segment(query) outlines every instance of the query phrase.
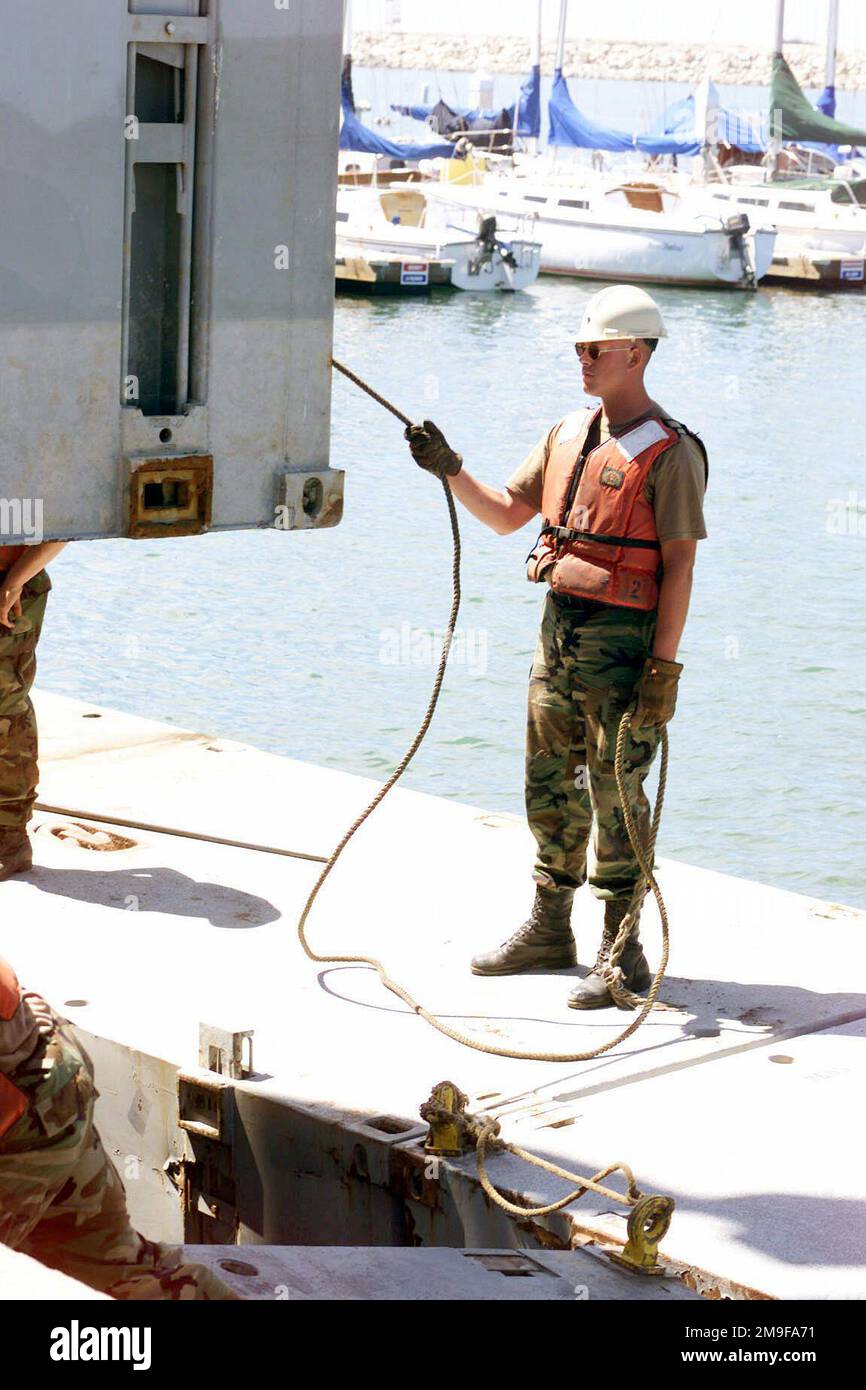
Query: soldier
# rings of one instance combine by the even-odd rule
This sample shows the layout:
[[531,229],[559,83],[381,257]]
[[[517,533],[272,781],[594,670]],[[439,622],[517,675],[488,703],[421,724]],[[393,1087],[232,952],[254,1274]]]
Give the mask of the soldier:
[[36,667],[35,654],[51,583],[44,567],[64,548],[64,540],[28,545],[0,545],[0,881],[32,867],[32,852],[26,828],[36,796],[38,739],[35,715],[30,697]]
[[92,1065],[69,1027],[39,995],[21,989],[12,968],[0,956],[0,1241],[94,1288],[121,1299],[232,1300],[238,1296],[204,1266],[183,1263],[182,1250],[145,1239],[130,1224],[123,1186],[93,1124],[95,1091]]
[[639,913],[646,887],[625,828],[614,772],[615,739],[623,712],[634,709],[624,760],[625,784],[635,825],[645,843],[651,818],[643,786],[659,742],[659,729],[673,717],[680,666],[675,657],[687,615],[697,541],[706,536],[702,507],[708,472],[704,444],[649,397],[644,384],[645,369],[665,329],[658,307],[644,290],[624,285],[603,289],[588,301],[576,346],[585,392],[602,403],[570,413],[545,434],[500,493],[472,477],[432,421],[408,427],[405,435],[417,464],[441,477],[472,514],[499,534],[511,534],[540,512],[544,526],[528,561],[528,579],[549,586],[529,682],[525,793],[528,819],[537,844],[535,901],[528,920],[499,948],[471,961],[476,975],[503,975],[539,968],[566,969],[577,964],[570,916],[575,890],[587,880],[587,851],[591,835],[595,860],[589,875],[590,891],[605,902],[604,930],[595,965],[568,997],[571,1008],[608,1006],[609,956],[626,913],[632,912],[631,929],[618,963],[627,989],[646,991],[652,978],[639,938]]

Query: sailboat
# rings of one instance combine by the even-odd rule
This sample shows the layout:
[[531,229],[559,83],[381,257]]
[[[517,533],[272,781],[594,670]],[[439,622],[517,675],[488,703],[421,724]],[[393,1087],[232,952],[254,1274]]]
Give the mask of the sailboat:
[[[553,159],[525,155],[498,169],[475,169],[472,192],[457,192],[451,183],[439,196],[494,212],[509,226],[534,225],[542,243],[542,272],[692,284],[773,282],[801,287],[861,288],[866,282],[866,160],[842,160],[842,148],[866,144],[866,131],[835,120],[835,71],[838,0],[829,0],[825,86],[815,108],[806,98],[783,56],[784,0],[777,0],[769,111],[777,113],[778,130],[768,134],[768,113],[744,113],[723,109],[713,83],[706,77],[692,97],[675,103],[675,117],[649,135],[636,135],[592,123],[572,102],[562,68],[567,0],[561,2],[556,76],[549,108]],[[556,162],[556,150],[563,145],[622,155],[702,157],[698,175],[655,168],[636,175],[604,174]],[[626,211],[627,225],[613,218]],[[696,235],[696,222],[707,235]]]
[[[748,218],[755,247],[753,257],[758,280],[803,287],[861,288],[866,274],[866,161],[841,161],[841,148],[866,144],[866,131],[835,120],[835,72],[838,0],[829,0],[824,90],[815,108],[806,98],[783,55],[784,0],[777,0],[768,113],[742,113],[724,109],[708,76],[690,99],[676,103],[676,116],[652,137],[634,137],[633,148],[649,153],[702,156],[699,175],[657,171],[634,180],[606,181],[605,202],[617,196],[693,216],[719,219],[730,232],[742,217]],[[561,127],[579,147],[626,151],[629,139],[593,125],[571,106],[561,74],[561,60],[550,108],[554,138]],[[594,207],[603,181],[587,177],[582,196]],[[768,233],[776,231],[775,244],[768,258]],[[555,180],[555,168],[544,175],[547,184]],[[813,172],[816,163],[825,173]]]
[[[721,109],[717,99],[704,100],[701,135],[705,157],[704,174],[697,183],[672,181],[686,201],[700,209],[746,210],[773,223],[779,231],[767,281],[807,287],[863,288],[866,276],[866,167],[834,162],[833,150],[866,144],[866,130],[835,120],[835,66],[839,0],[829,0],[825,76],[825,87],[815,108],[807,99],[783,55],[785,0],[777,0],[769,107],[772,118],[767,138],[751,123]],[[824,166],[831,176],[801,176],[797,156],[802,152],[811,157],[810,145],[822,146]],[[736,162],[737,152],[744,149],[756,163]],[[717,154],[723,146],[728,161],[722,164]]]
[[[718,207],[694,208],[675,188],[663,189],[653,180],[601,179],[530,157],[525,163],[495,171],[480,168],[471,183],[444,180],[427,194],[455,211],[470,210],[485,216],[495,215],[500,226],[518,234],[530,231],[541,243],[541,273],[600,279],[700,287],[754,289],[771,264],[776,232],[771,224],[752,229],[750,217],[739,209],[725,215]],[[556,71],[549,107],[551,146],[639,152],[648,156],[697,154],[701,148],[692,135],[633,135],[591,122],[574,106],[563,71],[567,0],[561,0]],[[533,36],[532,69],[539,70],[541,4]]]

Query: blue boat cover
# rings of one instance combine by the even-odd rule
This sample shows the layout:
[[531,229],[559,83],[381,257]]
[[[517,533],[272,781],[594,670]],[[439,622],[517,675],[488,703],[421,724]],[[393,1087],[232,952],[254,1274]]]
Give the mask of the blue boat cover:
[[[765,118],[758,113],[748,113],[713,105],[712,112],[718,141],[741,149],[748,152],[761,153],[767,148],[762,134]],[[690,94],[667,107],[659,123],[660,129],[657,133],[687,138],[695,132],[695,97]]]
[[[521,87],[518,124],[518,134],[538,139],[541,132],[541,74],[539,65],[534,65]],[[513,118],[513,105],[511,109]]]
[[652,132],[657,135],[665,135],[687,133],[692,133],[694,129],[694,117],[695,107],[694,96],[690,94],[670,104],[656,123]]
[[[519,114],[518,135],[539,138],[541,131],[541,80],[540,65],[534,65],[521,87]],[[463,117],[468,123],[478,120],[486,122],[495,121],[501,115],[500,110],[471,109],[447,104],[455,116]],[[392,103],[391,110],[419,121],[426,121],[440,103],[430,105],[411,104],[407,105]],[[513,104],[506,109],[510,125],[505,128],[513,129],[514,109]]]
[[341,108],[344,113],[354,114],[355,110],[352,77],[352,55],[344,55],[341,73]]
[[[439,103],[431,105],[419,105],[391,103],[390,110],[419,121],[426,121]],[[496,116],[496,112],[454,106],[449,103],[449,109],[456,115],[469,120],[479,118],[491,119]]]
[[834,85],[826,85],[816,103],[817,110],[831,119],[835,117],[836,105],[836,94]]
[[572,101],[562,70],[557,70],[548,107],[550,126],[549,143],[553,145],[621,152],[636,150],[649,155],[673,155],[692,156],[700,153],[700,143],[695,140],[693,132],[688,136],[649,134],[641,135],[628,133],[596,124],[583,115]]
[[355,114],[344,106],[339,141],[339,149],[367,153],[412,161],[427,158],[443,157],[448,158],[453,157],[455,148],[453,144],[441,141],[427,144],[397,143],[387,139],[364,126]]
[[[713,107],[715,126],[719,141],[751,153],[764,153],[768,147],[764,135],[767,116],[756,112],[747,112],[729,108]],[[685,135],[694,129],[694,97],[690,95],[669,105],[655,128],[658,133]],[[837,145],[802,141],[806,147],[825,151],[840,163],[858,155],[857,149],[843,153]],[[825,115],[832,116],[835,106],[835,89],[827,86],[816,104],[816,109]]]
[[339,149],[387,156],[399,159],[412,161],[424,158],[453,157],[454,146],[446,142],[438,142],[427,144],[398,144],[388,140],[364,126],[355,111],[352,80],[352,58],[347,54],[344,58],[341,79],[341,97],[342,119],[339,140]]

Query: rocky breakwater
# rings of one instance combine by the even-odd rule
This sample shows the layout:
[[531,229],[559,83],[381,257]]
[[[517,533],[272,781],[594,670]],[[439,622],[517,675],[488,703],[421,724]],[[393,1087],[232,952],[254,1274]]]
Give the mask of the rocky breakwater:
[[[661,45],[586,40],[566,44],[565,69],[567,76],[642,81],[674,81],[695,84],[709,71],[715,82],[726,85],[766,86],[770,76],[770,52],[742,47],[707,47],[699,45]],[[478,71],[521,73],[529,66],[529,49],[525,38],[507,37],[478,40],[462,36],[360,32],[353,38],[353,59],[358,66],[441,71]],[[806,88],[823,87],[824,53],[819,45],[791,45],[785,54],[799,82]],[[836,88],[853,91],[866,89],[866,52],[838,54]],[[556,49],[550,40],[542,48],[542,71],[552,73]]]

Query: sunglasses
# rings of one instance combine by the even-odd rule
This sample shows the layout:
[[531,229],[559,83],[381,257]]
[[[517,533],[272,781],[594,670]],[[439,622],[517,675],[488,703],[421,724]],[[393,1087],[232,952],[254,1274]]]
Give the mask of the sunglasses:
[[595,343],[586,343],[576,342],[574,345],[576,354],[581,357],[583,353],[586,353],[591,361],[596,361],[600,355],[617,351],[629,350],[635,344],[627,344],[616,347],[613,346],[604,348]]

